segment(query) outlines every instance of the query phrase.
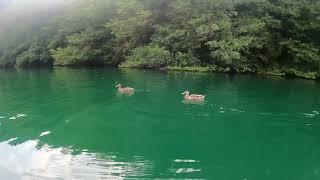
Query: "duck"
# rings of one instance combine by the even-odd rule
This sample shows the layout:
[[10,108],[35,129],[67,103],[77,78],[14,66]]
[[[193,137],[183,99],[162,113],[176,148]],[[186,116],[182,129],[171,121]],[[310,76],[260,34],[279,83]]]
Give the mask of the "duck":
[[194,101],[204,101],[205,97],[204,95],[192,94],[190,96],[190,92],[189,91],[185,91],[185,92],[181,94],[185,95],[184,98],[185,100]]
[[133,94],[135,90],[134,88],[128,87],[123,87],[121,86],[123,85],[119,84],[114,87],[118,88],[118,93],[127,94]]

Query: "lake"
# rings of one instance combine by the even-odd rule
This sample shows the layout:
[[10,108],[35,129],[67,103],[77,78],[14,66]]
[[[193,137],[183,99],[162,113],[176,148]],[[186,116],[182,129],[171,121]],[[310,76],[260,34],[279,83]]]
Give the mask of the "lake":
[[[0,179],[157,179],[209,179],[232,180],[320,180],[320,84],[314,81],[266,76],[191,73],[147,71],[127,69],[123,70],[111,69],[78,69],[57,68],[50,70],[0,70]],[[205,104],[192,104],[184,103],[182,94],[185,90],[206,95]],[[136,88],[136,93],[131,96],[119,95],[114,86],[119,83]]]

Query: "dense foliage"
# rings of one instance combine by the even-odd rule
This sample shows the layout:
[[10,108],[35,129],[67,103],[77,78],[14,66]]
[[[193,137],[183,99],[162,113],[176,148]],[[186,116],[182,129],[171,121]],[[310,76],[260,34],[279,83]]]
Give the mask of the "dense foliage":
[[[22,31],[16,31],[14,24],[9,21],[5,29],[0,30],[0,66],[24,66],[78,65],[87,66],[120,65],[127,67],[157,68],[166,67],[218,67],[219,71],[248,72],[275,72],[291,74],[308,73],[315,77],[320,75],[320,2],[315,0],[211,0],[84,0],[76,5],[72,4],[62,11],[58,11],[36,23],[29,29],[30,22],[19,22],[19,27],[24,27]],[[12,40],[13,37],[21,37],[22,33],[29,36]],[[14,35],[9,36],[3,35],[9,32]]]

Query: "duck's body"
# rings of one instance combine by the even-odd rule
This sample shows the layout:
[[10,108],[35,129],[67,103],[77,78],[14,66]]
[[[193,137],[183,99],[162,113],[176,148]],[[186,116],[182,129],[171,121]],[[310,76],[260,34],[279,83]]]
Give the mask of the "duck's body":
[[121,86],[123,85],[119,84],[115,87],[118,88],[118,93],[127,94],[133,94],[135,90],[134,88],[128,87],[123,87]]
[[184,98],[185,100],[194,101],[204,101],[205,97],[204,95],[192,94],[190,96],[190,92],[189,91],[185,91],[185,92],[181,94],[185,95]]

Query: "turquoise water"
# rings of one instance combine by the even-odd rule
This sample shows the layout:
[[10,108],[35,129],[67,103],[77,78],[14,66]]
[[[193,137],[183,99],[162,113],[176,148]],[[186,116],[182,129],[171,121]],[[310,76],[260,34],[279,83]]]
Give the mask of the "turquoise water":
[[[289,80],[277,77],[269,77],[245,75],[208,74],[106,69],[77,69],[58,68],[51,70],[0,70],[0,179],[128,179],[132,178],[153,179],[206,179],[237,180],[320,180],[320,92],[320,84],[313,81],[301,80]],[[186,90],[206,95],[206,102],[201,105],[183,103],[183,95],[180,94]],[[114,86],[118,83],[136,88],[137,92],[133,96],[118,95]]]

